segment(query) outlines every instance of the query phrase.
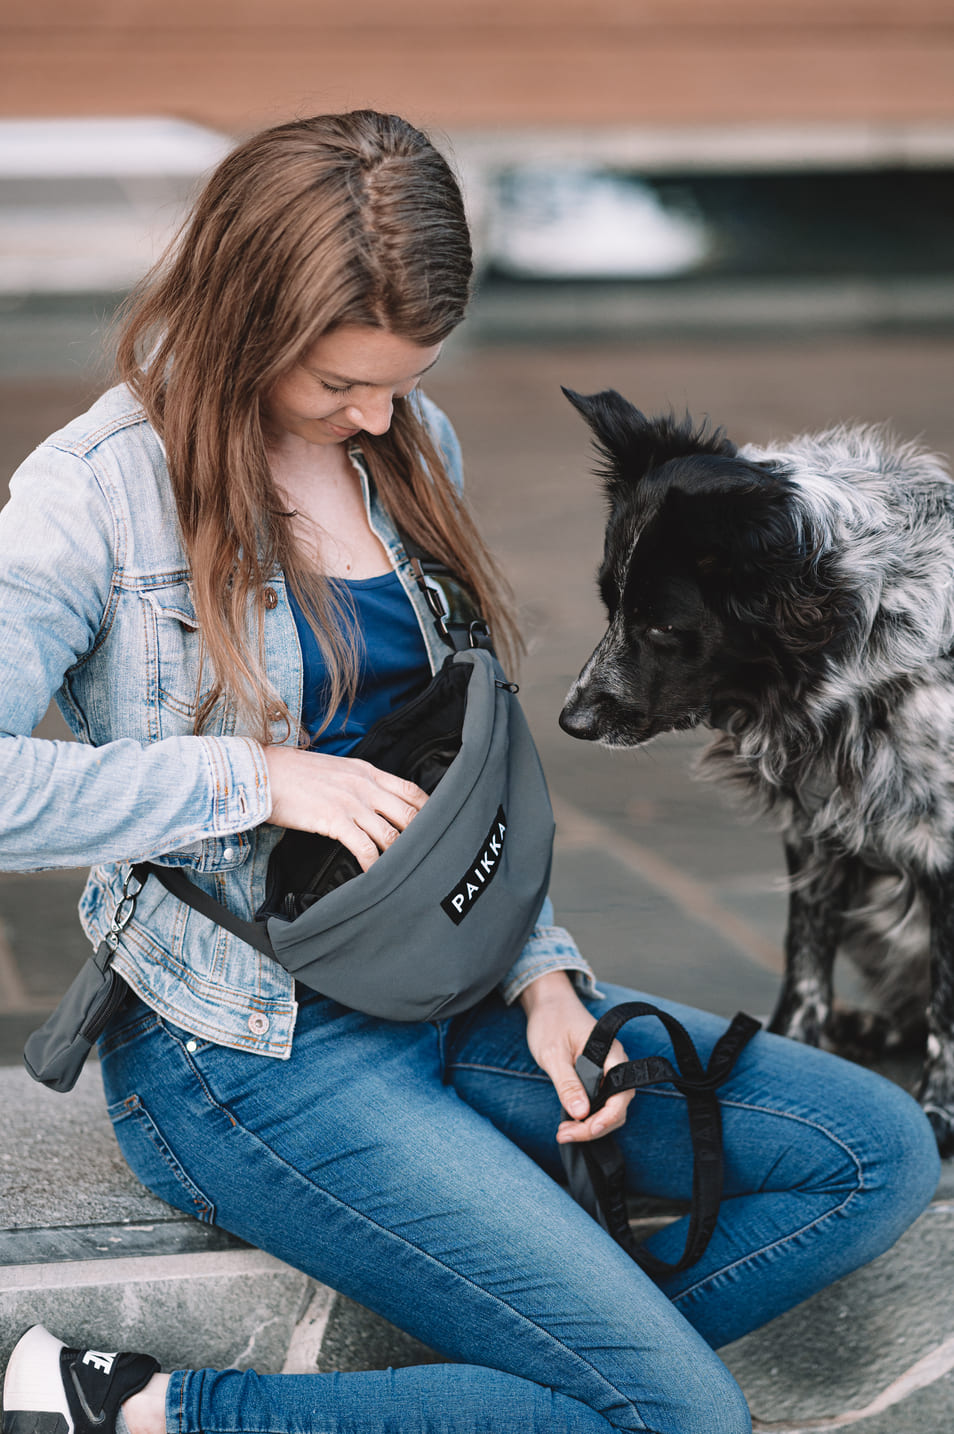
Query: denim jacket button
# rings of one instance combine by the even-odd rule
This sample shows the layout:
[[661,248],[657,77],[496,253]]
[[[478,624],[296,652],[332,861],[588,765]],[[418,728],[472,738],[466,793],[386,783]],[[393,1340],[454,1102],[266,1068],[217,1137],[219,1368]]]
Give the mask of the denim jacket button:
[[223,859],[227,861],[233,860],[236,854],[235,849],[231,846],[227,846],[223,852]]
[[274,588],[269,586],[264,589],[263,596],[264,605],[267,610],[272,610],[278,605],[278,597]]
[[270,1023],[268,1017],[259,1012],[253,1012],[248,1019],[248,1026],[251,1032],[256,1035],[263,1035],[268,1031]]

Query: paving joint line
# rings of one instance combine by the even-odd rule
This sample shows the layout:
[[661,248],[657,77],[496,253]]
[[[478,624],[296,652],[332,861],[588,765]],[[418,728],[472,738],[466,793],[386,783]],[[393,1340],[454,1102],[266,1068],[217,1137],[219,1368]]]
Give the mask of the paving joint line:
[[862,1408],[848,1410],[836,1415],[793,1422],[752,1420],[755,1434],[815,1434],[819,1431],[835,1431],[850,1427],[883,1412],[904,1400],[917,1391],[936,1383],[954,1369],[954,1335],[919,1359],[892,1382],[867,1405]]
[[664,894],[694,920],[711,928],[755,964],[777,976],[783,974],[784,962],[781,950],[765,938],[750,922],[723,908],[706,884],[686,874],[642,844],[615,832],[611,826],[587,813],[565,798],[550,793],[557,826],[557,841],[562,849],[598,849],[611,855],[617,862]]

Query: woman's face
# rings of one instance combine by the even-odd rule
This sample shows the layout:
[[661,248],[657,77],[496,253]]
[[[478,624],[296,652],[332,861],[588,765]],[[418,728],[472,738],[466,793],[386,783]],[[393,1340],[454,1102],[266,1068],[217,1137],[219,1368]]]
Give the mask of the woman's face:
[[324,334],[293,369],[276,383],[262,407],[269,440],[282,446],[291,438],[318,445],[335,445],[346,441],[358,433],[383,434],[390,426],[394,398],[406,397],[440,356],[441,344],[424,348],[384,330],[358,325],[343,325]]

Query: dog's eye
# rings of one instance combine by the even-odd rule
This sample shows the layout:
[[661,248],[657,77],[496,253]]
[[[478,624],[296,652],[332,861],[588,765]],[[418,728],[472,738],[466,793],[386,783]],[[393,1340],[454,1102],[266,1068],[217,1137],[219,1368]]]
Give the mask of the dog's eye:
[[647,634],[652,637],[655,637],[670,634],[673,630],[673,624],[658,626],[654,625],[647,628]]

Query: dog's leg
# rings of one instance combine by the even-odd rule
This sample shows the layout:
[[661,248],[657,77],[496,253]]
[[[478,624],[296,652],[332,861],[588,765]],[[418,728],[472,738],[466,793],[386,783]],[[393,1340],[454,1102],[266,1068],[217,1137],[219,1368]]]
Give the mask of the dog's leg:
[[931,993],[927,1010],[928,1039],[926,1059],[918,1096],[935,1132],[940,1154],[945,1157],[954,1155],[954,872],[944,878],[932,881],[927,893],[931,917]]
[[839,959],[846,958],[859,972],[876,1007],[849,1008],[836,1005],[827,1033],[837,1053],[866,1063],[910,1051],[923,1058],[927,1033],[926,1017],[930,985],[930,915],[922,884],[917,883],[913,873],[873,871],[859,864],[858,875],[839,950]]
[[832,972],[840,937],[845,876],[839,864],[805,878],[801,876],[813,851],[795,836],[788,835],[785,842],[786,859],[792,886],[789,899],[788,924],[785,943],[785,971],[782,988],[769,1028],[773,1032],[813,1045],[820,1044],[832,1011]]

